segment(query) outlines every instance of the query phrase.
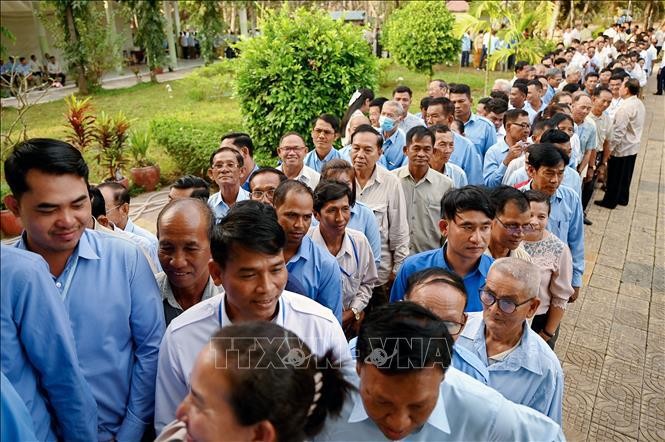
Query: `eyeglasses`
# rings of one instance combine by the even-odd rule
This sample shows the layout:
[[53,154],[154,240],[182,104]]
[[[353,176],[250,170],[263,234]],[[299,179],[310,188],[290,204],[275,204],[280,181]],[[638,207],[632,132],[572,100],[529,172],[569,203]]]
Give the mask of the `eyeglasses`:
[[489,307],[497,303],[500,310],[505,313],[510,314],[516,311],[517,308],[531,301],[533,297],[526,300],[520,303],[516,303],[516,302],[509,299],[498,298],[490,291],[486,288],[481,288],[479,292],[481,301],[485,306]]
[[220,170],[224,168],[234,169],[235,168],[240,166],[236,163],[232,162],[228,162],[224,163],[217,163],[213,164],[212,168],[215,170]]
[[517,224],[511,224],[507,225],[502,222],[498,217],[494,218],[501,224],[506,231],[512,235],[518,235],[522,233],[529,233],[533,232],[533,226],[530,224],[519,225]]
[[304,147],[306,146],[282,146],[284,147],[279,147],[279,149],[285,152],[298,152],[306,148]]
[[513,125],[517,125],[521,127],[523,129],[530,129],[531,125],[528,123],[510,123]]
[[465,324],[453,321],[443,321],[447,329],[451,336],[453,336],[457,335],[461,332],[464,325]]
[[258,200],[258,199],[262,199],[265,195],[268,199],[272,199],[274,195],[274,190],[260,191],[256,190],[258,191],[254,191],[250,194],[252,198]]
[[108,213],[112,211],[117,209],[125,204],[126,203],[123,203],[119,204],[113,207],[106,209],[106,213]]

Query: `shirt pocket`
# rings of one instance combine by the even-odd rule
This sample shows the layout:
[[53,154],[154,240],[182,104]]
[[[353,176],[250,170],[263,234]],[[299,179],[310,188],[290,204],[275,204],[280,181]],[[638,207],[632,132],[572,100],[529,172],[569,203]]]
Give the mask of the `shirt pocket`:
[[568,235],[570,224],[570,220],[565,220],[567,219],[562,220],[550,218],[548,225],[548,230],[556,236],[565,243],[568,243]]
[[362,276],[357,271],[350,275],[343,274],[342,282],[343,296],[343,304],[345,309],[349,307],[351,303],[358,293],[362,280]]
[[387,214],[388,210],[387,204],[382,204],[373,206],[371,206],[378,226],[381,232],[381,237],[387,237],[389,228],[388,218]]

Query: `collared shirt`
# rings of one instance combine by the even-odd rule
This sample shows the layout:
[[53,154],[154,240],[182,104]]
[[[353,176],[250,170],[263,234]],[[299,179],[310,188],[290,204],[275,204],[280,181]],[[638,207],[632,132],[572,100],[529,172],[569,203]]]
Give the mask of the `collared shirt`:
[[477,115],[472,113],[468,121],[464,123],[464,130],[465,136],[473,142],[479,154],[483,157],[491,146],[496,143],[496,129],[493,123],[483,117]]
[[599,116],[594,115],[591,111],[588,116],[595,122],[597,130],[598,141],[597,150],[602,152],[603,146],[606,140],[610,141],[613,129],[613,124],[611,119],[606,110]]
[[322,159],[320,159],[315,149],[307,153],[304,159],[304,164],[314,170],[320,174],[323,167],[329,160],[341,158],[341,156],[335,148],[331,148],[330,152]]
[[588,151],[596,149],[597,145],[597,133],[595,125],[592,121],[585,121],[581,124],[577,125],[577,133],[579,137],[580,141],[580,149],[583,155]]
[[470,184],[482,184],[482,176],[483,162],[482,157],[478,152],[473,142],[467,138],[454,132],[453,131],[454,149],[450,157],[449,162],[455,164],[464,170]]
[[504,137],[491,146],[487,152],[484,159],[483,176],[484,184],[489,187],[496,187],[500,185],[508,166],[503,162],[509,150],[509,146],[506,142]]
[[[19,395],[10,382],[2,372],[0,372],[0,386],[2,394],[0,396],[0,439],[4,441],[35,441],[40,440],[35,434],[33,421],[23,399]],[[94,432],[90,434],[94,437]]]
[[[512,257],[520,259],[530,263],[534,262],[531,257],[524,247],[522,242],[520,244],[517,248],[513,250],[509,250],[507,257]],[[485,255],[493,257],[488,246],[484,253]]]
[[340,158],[343,159],[352,164],[351,156],[350,155],[352,146],[353,145],[349,143],[344,146],[338,151],[339,155]]
[[383,168],[377,166],[363,189],[356,178],[357,199],[372,209],[378,226],[381,238],[381,258],[378,270],[380,286],[388,281],[391,272],[397,272],[402,263],[409,253],[409,228],[406,215],[406,204],[404,195],[398,178],[393,175]]
[[451,366],[479,381],[486,385],[489,384],[490,378],[489,371],[485,365],[473,352],[462,346],[458,345],[454,345],[451,363]]
[[[141,251],[146,258],[151,268],[151,271],[156,274],[162,271],[158,257],[157,250],[153,248],[152,243],[144,237],[137,235],[119,228],[108,228],[99,223],[93,216],[92,220],[93,224],[92,230],[97,231],[127,240],[131,241],[134,245],[138,246]],[[111,227],[115,227],[112,224]]]
[[[565,186],[575,191],[576,194],[581,197],[582,178],[576,170],[571,166],[567,166],[564,170],[564,174],[561,186]],[[512,173],[509,179],[503,184],[514,186],[526,182],[530,180],[524,166]]]
[[[390,302],[396,302],[404,299],[407,286],[408,277],[418,271],[433,267],[440,267],[450,271],[454,271],[447,262],[445,258],[447,244],[440,248],[410,256],[406,259],[395,280],[391,291]],[[477,267],[462,278],[467,292],[467,306],[465,311],[469,312],[482,311],[482,303],[480,302],[479,289],[485,285],[486,276],[494,259],[490,256],[483,254],[479,259]]]
[[[181,314],[184,310],[177,300],[176,300],[166,274],[163,271],[155,275],[155,276],[161,295],[163,304],[165,321],[167,327],[173,319]],[[203,290],[199,303],[225,291],[222,286],[216,286],[210,276],[208,282]]]
[[[564,435],[559,425],[547,417],[529,408],[509,401],[498,392],[454,368],[450,367],[446,371],[444,380],[441,384],[436,405],[424,425],[402,440],[407,441],[505,441],[510,440],[565,441]],[[368,415],[358,391],[354,390],[345,404],[339,417],[328,421],[322,432],[313,439],[317,441],[373,441],[386,440],[385,436]],[[357,387],[360,381],[355,373],[349,373],[349,381]]]
[[[137,247],[126,241],[86,229],[60,277],[55,278],[55,284],[61,295],[70,319],[79,359],[79,364],[96,400],[98,408],[98,431],[100,440],[139,440],[150,420],[153,410],[158,348],[165,328],[161,301],[157,285],[147,262]],[[16,246],[25,249],[26,245],[23,239]]]
[[645,106],[637,96],[632,96],[622,101],[616,112],[614,118],[614,126],[610,143],[611,155],[617,157],[623,157],[637,154],[639,149],[645,120]]
[[342,276],[336,260],[328,253],[327,249],[321,247],[314,243],[310,237],[304,236],[297,253],[285,264],[289,274],[294,276],[301,284],[305,290],[308,297],[330,309],[341,322],[342,314]]
[[516,403],[525,405],[544,414],[556,422],[560,424],[562,416],[562,403],[564,384],[562,368],[556,355],[542,338],[531,329],[528,323],[524,321],[521,339],[517,347],[502,360],[491,364],[487,354],[485,324],[482,317],[470,317],[455,345],[464,347],[473,352],[480,360],[484,362],[489,372],[490,378],[489,386],[497,390],[507,399]]
[[[41,256],[9,246],[0,245],[1,289],[0,328],[2,347],[0,362],[1,371],[8,379],[25,402],[31,417],[30,423],[38,440],[56,441],[56,427],[64,440],[97,441],[97,406],[79,365],[74,338],[66,311],[55,287],[47,265]],[[3,400],[6,392],[3,384],[2,394]]]
[[465,32],[462,36],[461,40],[462,42],[462,51],[470,51],[471,47],[471,39],[468,33]]
[[548,87],[543,97],[542,98],[544,105],[548,105],[551,101],[556,92],[556,91],[552,86],[548,84]]
[[[314,190],[318,184],[320,180],[320,174],[316,171],[309,167],[303,164],[303,167],[296,177],[296,179],[309,187]],[[283,166],[280,164],[277,168],[278,170],[283,171]]]
[[406,157],[404,154],[403,149],[406,143],[406,137],[404,132],[399,128],[388,138],[384,139],[383,144],[383,156],[382,163],[386,169],[393,170],[402,166]]
[[[573,272],[572,283],[573,287],[581,287],[585,263],[584,262],[584,238],[583,211],[580,196],[571,189],[566,186],[560,185],[556,192],[550,198],[551,209],[548,224],[548,230],[569,246],[573,260]],[[519,189],[524,191],[531,189],[531,181]]]
[[[132,234],[140,236],[148,240],[156,252],[158,246],[158,241],[155,235],[149,231],[137,225],[129,217],[123,230]],[[151,256],[153,256],[152,253],[151,251]]]
[[532,125],[538,113],[543,111],[547,106],[548,105],[541,100],[541,105],[538,109],[534,109],[532,105],[527,101],[526,101],[524,105],[524,109],[529,115],[530,122]]
[[620,98],[613,98],[607,110],[608,113],[613,121],[614,121],[615,114],[619,107],[623,101],[623,98],[619,97]]
[[444,165],[444,175],[450,178],[453,182],[453,188],[460,188],[468,185],[468,181],[467,176],[463,169],[452,162],[449,162]]
[[[225,294],[221,294],[195,305],[173,320],[167,329],[160,347],[155,400],[155,426],[158,435],[164,426],[174,420],[177,407],[188,393],[191,373],[198,354],[210,340],[211,336],[221,327],[232,323],[226,312]],[[280,297],[278,304],[278,313],[272,321],[293,332],[309,346],[313,354],[321,356],[332,350],[336,360],[349,367],[353,363],[348,350],[346,338],[338,321],[330,310],[304,296],[284,291]]]
[[250,174],[249,173],[246,180],[241,187],[245,190],[245,191],[250,192],[250,179],[253,173],[259,169],[259,167],[256,163]]
[[405,135],[414,127],[421,126],[426,126],[425,122],[420,118],[413,114],[407,112],[407,115],[402,121],[399,126],[399,129],[401,129]]
[[[343,310],[354,308],[359,311],[364,310],[372,296],[372,290],[378,282],[378,274],[369,243],[361,232],[347,228],[339,251],[335,257],[339,266],[342,276]],[[320,232],[320,225],[310,229],[309,233],[313,242],[317,244],[323,249],[327,250],[327,246]]]
[[410,255],[440,247],[442,242],[442,236],[438,224],[441,217],[441,202],[443,197],[453,186],[452,180],[446,176],[430,168],[422,179],[416,182],[409,170],[409,166],[404,166],[391,172],[399,178],[405,198],[410,241]]
[[[219,223],[223,217],[227,214],[231,207],[228,203],[223,200],[221,193],[221,191],[219,191],[210,196],[208,200],[208,204],[214,212],[216,220]],[[241,187],[238,187],[238,193],[236,199],[232,204],[240,201],[249,200],[250,198],[249,192],[245,190]]]

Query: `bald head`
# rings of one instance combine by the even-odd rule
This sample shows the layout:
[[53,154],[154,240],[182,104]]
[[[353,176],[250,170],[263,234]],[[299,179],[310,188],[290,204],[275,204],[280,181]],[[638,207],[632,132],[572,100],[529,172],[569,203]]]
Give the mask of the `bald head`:
[[205,202],[198,198],[179,198],[171,201],[162,209],[157,218],[157,235],[159,239],[161,230],[174,223],[179,224],[189,224],[191,228],[202,229],[205,233],[206,238],[210,238],[212,234],[212,230],[215,224],[215,217],[211,209]]
[[364,115],[356,115],[349,120],[348,124],[349,130],[349,134],[353,134],[358,127],[365,124],[367,125],[371,125],[369,118]]

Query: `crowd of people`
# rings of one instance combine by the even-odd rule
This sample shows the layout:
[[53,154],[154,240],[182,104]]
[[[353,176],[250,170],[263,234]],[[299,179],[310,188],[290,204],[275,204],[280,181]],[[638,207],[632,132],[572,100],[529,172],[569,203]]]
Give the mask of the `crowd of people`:
[[564,376],[554,349],[567,305],[578,298],[584,270],[585,209],[601,180],[606,193],[594,203],[610,209],[629,203],[629,189],[646,115],[641,95],[644,70],[640,70],[638,49],[651,50],[649,40],[612,44],[610,35],[593,40],[574,39],[534,65],[517,60],[513,80],[497,80],[489,97],[473,97],[469,85],[432,80],[417,110],[412,107],[413,92],[408,86],[395,87],[391,97],[376,97],[370,89],[358,89],[342,119],[324,112],[311,123],[311,134],[283,133],[276,150],[281,164],[275,168],[255,164],[252,138],[243,132],[226,133],[210,154],[208,180],[186,175],[176,181],[151,233],[129,218],[130,193],[118,183],[88,184],[88,167],[81,153],[67,142],[36,138],[18,144],[5,160],[5,176],[12,193],[4,203],[23,220],[24,233],[11,244],[2,244],[2,440],[251,440],[562,440]]
[[66,75],[55,56],[45,53],[43,62],[39,62],[37,58],[34,54],[30,55],[29,59],[25,57],[8,57],[8,61],[0,60],[0,73],[2,80],[1,87],[6,88],[16,87],[21,83],[25,83],[28,87],[37,86],[45,84],[54,85],[57,87],[61,87],[65,85]]

